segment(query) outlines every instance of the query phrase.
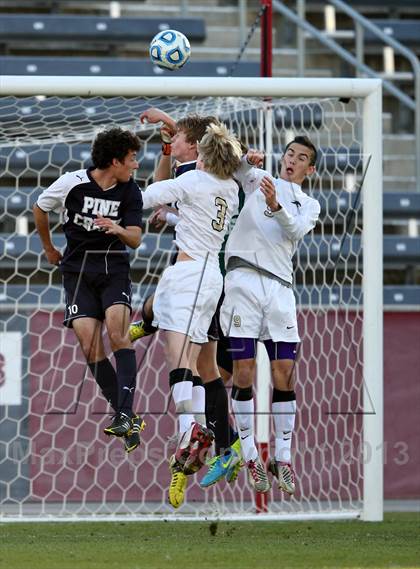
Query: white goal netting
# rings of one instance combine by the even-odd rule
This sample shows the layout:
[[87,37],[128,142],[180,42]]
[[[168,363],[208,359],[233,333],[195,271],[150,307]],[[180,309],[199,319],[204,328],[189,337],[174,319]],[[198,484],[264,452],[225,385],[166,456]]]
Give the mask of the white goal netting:
[[[143,142],[137,179],[141,188],[150,181],[161,150],[155,125],[139,125],[138,114],[151,105],[162,108],[176,119],[189,113],[210,114],[223,119],[250,148],[267,148],[266,133],[271,131],[273,174],[278,175],[277,165],[283,147],[296,134],[306,134],[320,150],[317,171],[306,187],[323,205],[317,230],[305,238],[296,257],[296,292],[302,341],[297,366],[297,425],[293,446],[298,491],[292,499],[273,489],[268,496],[267,512],[282,515],[341,513],[359,514],[362,506],[363,470],[363,369],[362,332],[363,318],[361,245],[364,160],[361,98],[341,101],[337,98],[320,99],[284,98],[268,100],[245,97],[168,98],[80,97],[7,97],[0,98],[1,131],[0,136],[0,222],[1,272],[0,299],[0,519],[16,516],[90,517],[172,515],[166,496],[170,478],[167,459],[171,451],[171,437],[176,431],[176,417],[169,397],[168,378],[159,334],[137,342],[138,382],[135,407],[147,423],[140,448],[126,456],[121,441],[108,439],[103,433],[109,411],[84,361],[72,331],[62,327],[64,300],[59,271],[47,264],[34,228],[31,208],[40,192],[62,173],[89,166],[90,143],[99,129],[115,124],[136,130]],[[256,500],[242,468],[237,483],[230,485],[223,481],[205,491],[197,484],[203,473],[190,478],[185,502],[176,515],[248,515],[256,512]],[[173,237],[169,229],[159,232],[147,224],[142,244],[131,258],[135,309],[154,288],[169,260]],[[64,240],[58,215],[50,215],[54,244],[63,248]]]

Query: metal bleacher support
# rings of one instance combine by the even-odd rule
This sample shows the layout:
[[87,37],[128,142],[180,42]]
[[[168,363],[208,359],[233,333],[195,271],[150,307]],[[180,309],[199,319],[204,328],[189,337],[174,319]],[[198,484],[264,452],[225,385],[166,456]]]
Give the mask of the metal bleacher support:
[[[316,40],[339,58],[354,67],[358,76],[381,78],[384,91],[394,97],[414,115],[414,128],[416,152],[416,156],[420,156],[420,63],[416,54],[391,36],[383,32],[379,27],[341,0],[329,0],[329,4],[341,11],[353,20],[355,30],[344,30],[344,34],[340,34],[331,29],[321,30],[309,23],[306,19],[306,0],[297,0],[297,11],[295,12],[283,3],[277,0],[273,0],[273,9],[281,14],[289,21],[294,23],[297,27],[297,44],[300,48],[298,56],[298,76],[305,76],[305,46],[306,36]],[[364,63],[365,32],[373,33],[384,46],[393,49],[408,61],[412,68],[412,79],[414,83],[414,99],[394,83],[391,77],[384,76]],[[355,38],[355,54],[341,46],[338,40],[345,38]],[[416,188],[420,193],[420,160],[415,160],[416,174]]]

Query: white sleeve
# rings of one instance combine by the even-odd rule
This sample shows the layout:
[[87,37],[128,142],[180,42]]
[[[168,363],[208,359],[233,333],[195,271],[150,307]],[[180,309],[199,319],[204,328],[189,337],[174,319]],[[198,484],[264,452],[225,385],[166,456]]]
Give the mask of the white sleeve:
[[186,192],[180,177],[178,179],[161,181],[153,183],[146,188],[142,195],[143,199],[143,205],[144,209],[147,209],[173,202],[185,200]]
[[273,212],[273,219],[274,217],[291,240],[298,240],[302,238],[310,231],[314,228],[319,217],[320,211],[320,204],[315,199],[311,199],[306,201],[300,210],[294,215],[290,214],[283,206],[279,211]]
[[36,202],[41,211],[48,212],[65,207],[64,206],[67,195],[71,186],[68,174],[64,174],[41,193]]
[[265,176],[269,176],[269,173],[267,171],[257,168],[253,166],[248,163],[244,156],[239,167],[235,172],[233,176],[241,185],[245,195],[247,195],[255,191],[260,185],[261,180]]
[[166,214],[166,223],[170,226],[176,226],[180,220],[180,218],[177,214],[168,211]]

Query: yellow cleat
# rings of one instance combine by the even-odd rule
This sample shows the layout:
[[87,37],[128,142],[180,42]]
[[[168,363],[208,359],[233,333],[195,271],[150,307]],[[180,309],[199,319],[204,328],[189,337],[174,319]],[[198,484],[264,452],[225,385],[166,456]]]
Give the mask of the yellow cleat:
[[183,473],[181,465],[177,462],[173,454],[170,460],[171,481],[169,489],[169,501],[171,505],[175,508],[179,508],[184,501],[185,492],[187,485],[187,476]]
[[147,332],[145,329],[145,325],[143,320],[139,320],[141,321],[132,322],[130,325],[129,329],[129,333],[130,341],[133,342],[143,337],[147,336],[151,334],[151,332]]
[[240,470],[244,464],[242,457],[241,451],[240,438],[238,437],[236,441],[231,445],[231,449],[239,456],[239,460],[233,463],[229,468],[226,474],[226,479],[229,483],[233,483],[237,478]]

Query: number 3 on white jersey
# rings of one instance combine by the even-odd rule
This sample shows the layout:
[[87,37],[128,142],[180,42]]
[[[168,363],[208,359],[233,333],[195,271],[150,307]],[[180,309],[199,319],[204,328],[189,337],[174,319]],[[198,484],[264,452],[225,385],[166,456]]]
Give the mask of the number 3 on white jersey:
[[212,228],[216,231],[221,232],[224,228],[225,224],[225,220],[227,209],[228,208],[227,203],[225,199],[220,197],[215,197],[215,204],[217,207],[217,211],[216,215],[217,219],[212,219]]

